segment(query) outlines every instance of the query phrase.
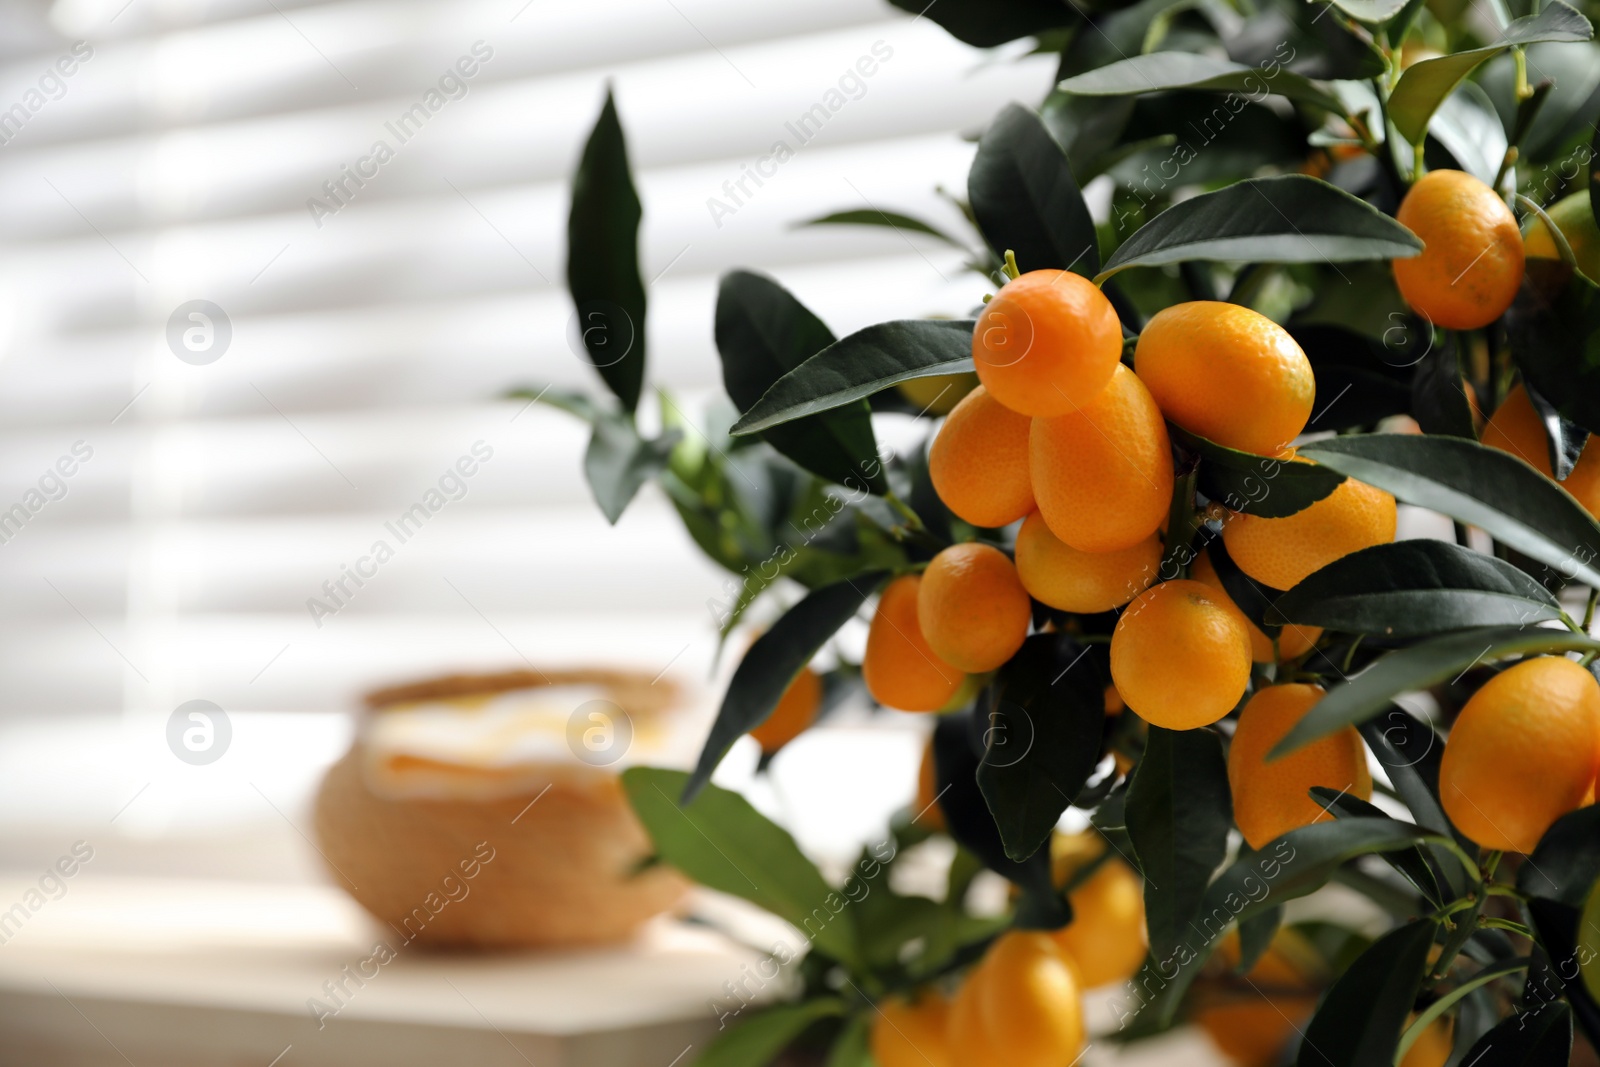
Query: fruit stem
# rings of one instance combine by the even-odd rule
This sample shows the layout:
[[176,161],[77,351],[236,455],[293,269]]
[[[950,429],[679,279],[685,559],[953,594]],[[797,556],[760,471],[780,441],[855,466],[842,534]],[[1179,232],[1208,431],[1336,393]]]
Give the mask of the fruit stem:
[[1591,589],[1582,625],[1583,630],[1586,634],[1592,626],[1596,615],[1597,601],[1600,601],[1600,588]]
[[1525,100],[1532,96],[1533,90],[1528,84],[1526,60],[1524,49],[1519,46],[1512,49],[1515,67],[1515,91],[1516,99],[1520,101]]
[[1016,261],[1014,251],[1008,248],[1004,254],[1004,263],[1001,269],[1008,279],[1016,279],[1021,273]]

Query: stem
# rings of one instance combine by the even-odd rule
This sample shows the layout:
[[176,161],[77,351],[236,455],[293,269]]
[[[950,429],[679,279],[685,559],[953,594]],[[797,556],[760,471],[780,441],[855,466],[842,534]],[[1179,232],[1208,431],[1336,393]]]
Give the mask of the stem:
[[1597,601],[1600,601],[1600,588],[1591,589],[1582,626],[1585,633],[1589,631],[1593,624],[1596,613]]
[[1466,897],[1457,900],[1435,911],[1435,917],[1442,920],[1462,911],[1474,907],[1477,903],[1476,898]]
[[1347,653],[1341,668],[1341,673],[1347,675],[1351,669],[1355,655],[1365,635],[1358,635],[1352,643]]
[[1528,84],[1526,59],[1524,49],[1519,46],[1512,49],[1515,67],[1515,89],[1516,99],[1520,101],[1531,97],[1533,90]]
[[1470,993],[1494,980],[1528,967],[1532,961],[1526,957],[1520,957],[1479,972],[1471,979],[1442,997],[1419,1015],[1402,1036],[1393,1061],[1396,1065],[1400,1064],[1411,1047],[1425,1030],[1451,1007]]
[[1478,921],[1480,927],[1506,930],[1517,934],[1531,941],[1536,941],[1535,935],[1529,928],[1520,923],[1514,921],[1496,917],[1480,917]]
[[1009,279],[1016,279],[1021,273],[1015,258],[1014,250],[1006,249],[1004,256],[1004,263],[1002,270]]

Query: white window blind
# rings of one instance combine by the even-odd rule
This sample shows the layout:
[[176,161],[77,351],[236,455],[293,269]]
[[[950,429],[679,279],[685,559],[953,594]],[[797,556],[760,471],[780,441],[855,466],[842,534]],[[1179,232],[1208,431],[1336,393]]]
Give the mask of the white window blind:
[[[601,520],[578,473],[586,430],[561,412],[494,399],[510,385],[601,386],[569,349],[563,267],[567,179],[609,79],[618,99],[643,200],[650,380],[698,401],[721,390],[711,331],[716,275],[735,264],[774,273],[840,334],[888,317],[964,311],[984,290],[946,246],[886,229],[792,227],[836,208],[904,209],[964,232],[936,185],[963,192],[973,133],[1007,100],[1039,100],[1052,74],[1050,59],[978,53],[877,0],[590,0],[361,0],[300,6],[273,0],[62,0],[6,6],[0,88],[0,714],[5,818],[41,819],[77,804],[106,816],[169,763],[161,731],[178,703],[205,698],[240,716],[345,710],[364,687],[444,670],[620,661],[704,681],[715,645],[706,602],[721,584],[650,488],[614,529]],[[189,301],[209,301],[224,312],[232,339],[213,363],[184,362],[168,344],[169,318]],[[432,493],[440,503],[398,538],[394,523]]]

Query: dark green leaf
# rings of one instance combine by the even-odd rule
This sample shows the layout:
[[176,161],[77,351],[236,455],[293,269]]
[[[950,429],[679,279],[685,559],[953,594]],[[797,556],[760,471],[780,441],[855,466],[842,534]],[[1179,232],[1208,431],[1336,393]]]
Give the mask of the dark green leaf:
[[1033,111],[1013,103],[1002,111],[982,137],[968,177],[969,202],[981,232],[997,256],[1013,250],[1021,271],[1049,268],[1070,270],[1091,278],[1100,267],[1095,226],[1061,145],[1056,142]]
[[1348,436],[1310,443],[1298,449],[1300,455],[1390,493],[1401,501],[1439,511],[1465,524],[1480,526],[1496,539],[1572,579],[1600,587],[1600,527],[1571,496],[1519,459],[1472,441],[1454,438],[1404,434]]
[[1500,41],[1488,46],[1421,61],[1406,69],[1390,97],[1388,106],[1389,118],[1409,144],[1420,142],[1435,111],[1456,86],[1481,64],[1509,47],[1545,41],[1558,42],[1587,41],[1593,36],[1592,26],[1581,14],[1560,0],[1552,0],[1537,14],[1518,19],[1507,27]]
[[1252,970],[1269,946],[1281,927],[1284,915],[1284,907],[1273,907],[1257,913],[1239,924],[1240,959],[1235,968],[1236,973],[1245,974]]
[[989,730],[976,778],[1011,859],[1023,862],[1047,842],[1061,815],[1085,785],[1099,760],[1104,721],[1104,684],[1088,665],[1072,669],[1085,649],[1065,633],[1043,633],[1030,636],[1016,655],[1000,669],[989,691]]
[[1190,260],[1221,260],[1260,263],[1316,263],[1401,258],[1418,255],[1423,243],[1405,227],[1358,198],[1326,182],[1304,175],[1246,179],[1175,204],[1138,230],[1118,248],[1098,277],[1103,279],[1129,267],[1162,265]]
[[1505,317],[1508,339],[1516,361],[1529,387],[1550,401],[1562,415],[1591,432],[1600,433],[1600,343],[1600,287],[1558,260],[1528,259],[1521,288]]
[[971,352],[973,320],[900,320],[873,325],[837,341],[778,379],[731,428],[735,436],[759,433],[791,421],[856,402],[876,392],[913,378],[973,371]]
[[1517,877],[1519,888],[1529,895],[1554,900],[1573,908],[1581,908],[1600,876],[1600,807],[1591,805],[1563,815],[1546,831],[1529,860],[1519,869]]
[[1476,1067],[1565,1067],[1569,1062],[1573,1040],[1571,1010],[1566,1004],[1554,1001],[1532,1012],[1519,1012],[1501,1022],[1475,1042],[1462,1058],[1460,1063]]
[[1146,918],[1152,954],[1161,957],[1174,952],[1200,908],[1211,875],[1225,859],[1232,812],[1226,764],[1219,737],[1208,729],[1173,731],[1151,725],[1145,752],[1136,766],[1129,787],[1126,812],[1129,833],[1144,879]]
[[1226,869],[1207,888],[1201,910],[1176,956],[1153,955],[1133,981],[1143,990],[1155,990],[1141,1012],[1150,1012],[1157,1027],[1171,1024],[1186,993],[1222,934],[1231,926],[1322,888],[1341,866],[1359,856],[1412,847],[1431,838],[1422,830],[1391,819],[1355,819],[1316,823],[1287,833],[1260,851],[1243,855]]
[[631,767],[621,777],[630,802],[661,858],[701,885],[747,900],[803,930],[819,951],[846,964],[858,964],[854,918],[840,897],[799,849],[789,833],[759,813],[738,793],[709,785],[687,804],[677,802],[690,780],[687,773],[659,768]]
[[[835,342],[827,327],[787,291],[770,279],[743,270],[725,274],[718,291],[715,332],[727,393],[741,412],[748,411],[774,383]],[[887,490],[870,418],[870,410],[864,401],[860,401],[767,431],[761,435],[781,453],[821,477],[850,487],[881,494]]]
[[1268,756],[1272,760],[1349,725],[1357,725],[1382,713],[1397,694],[1422,690],[1452,679],[1473,665],[1515,656],[1580,651],[1600,651],[1600,641],[1564,630],[1538,628],[1504,627],[1467,630],[1446,634],[1384,655],[1362,672],[1333,687],[1289,732]]
[[825,1067],[874,1067],[869,1048],[869,1037],[872,1013],[868,1011],[852,1017],[835,1040],[829,1052]]
[[693,1062],[692,1067],[763,1067],[771,1062],[812,1024],[822,1019],[844,1015],[844,1002],[832,997],[822,997],[798,1003],[757,1008],[748,1019],[722,1031]]
[[982,48],[993,47],[1019,38],[1037,35],[1045,31],[1078,23],[1082,20],[1074,8],[1054,0],[941,0],[933,5],[921,0],[889,0],[893,5],[920,18],[925,15],[960,41]]
[[1414,364],[1417,357],[1402,349],[1338,326],[1290,323],[1287,330],[1301,346],[1314,370],[1318,403],[1307,431],[1338,431],[1372,424],[1387,416],[1410,412],[1410,392],[1404,370]]
[[1269,71],[1282,67],[1305,77],[1322,80],[1364,80],[1384,75],[1388,67],[1383,55],[1363,32],[1352,29],[1347,18],[1329,16],[1327,7],[1302,0],[1267,0],[1255,6],[1237,33],[1229,31],[1224,42],[1229,59]]
[[1453,338],[1424,356],[1417,367],[1412,386],[1412,413],[1424,433],[1448,435],[1476,440],[1471,406],[1459,366],[1454,342]]
[[1114,149],[1134,111],[1135,99],[1131,97],[1112,99],[1077,96],[1055,89],[1040,107],[1040,118],[1054,140],[1061,145],[1077,179],[1086,183],[1100,174],[1120,156]]
[[1020,863],[1007,855],[1000,833],[977,781],[981,749],[987,747],[986,739],[980,736],[988,724],[968,712],[940,716],[932,737],[938,802],[953,838],[988,866],[1017,885],[1025,894],[1018,915],[1019,925],[1056,928],[1071,920],[1071,907],[1054,886],[1048,850],[1040,849]]
[[[1427,899],[1429,903],[1438,906],[1449,898],[1442,896],[1437,879],[1421,847],[1413,849],[1394,850],[1383,854],[1385,860]],[[1315,786],[1309,790],[1312,799],[1339,818],[1390,818],[1384,811],[1371,803],[1350,795],[1348,791]]]
[[1269,518],[1280,518],[1297,513],[1331,494],[1344,480],[1344,476],[1328,469],[1311,464],[1295,463],[1232,449],[1200,437],[1169,422],[1168,430],[1173,442],[1200,455],[1199,486],[1206,496],[1232,510]]
[[667,465],[673,447],[681,437],[681,432],[672,429],[653,441],[642,438],[630,420],[616,413],[604,412],[596,418],[584,459],[585,474],[596,502],[609,522],[615,524],[643,483],[660,473]]
[[1297,1062],[1300,1067],[1370,1067],[1391,1064],[1404,1026],[1423,981],[1436,930],[1436,920],[1422,919],[1388,932],[1359,957],[1332,986],[1305,1031]]
[[[1435,834],[1454,836],[1464,849],[1475,847],[1454,829],[1444,812],[1439,799],[1439,770],[1445,742],[1432,728],[1392,704],[1384,713],[1361,724],[1358,729],[1416,823]],[[1457,899],[1467,891],[1468,878],[1458,861],[1434,844],[1429,849],[1438,880],[1449,892],[1450,899]]]
[[707,782],[732,743],[767,719],[794,678],[888,577],[887,572],[877,571],[854,576],[809,593],[752,644],[733,676],[713,726],[686,787],[685,800],[690,802]]
[[851,225],[880,226],[932,236],[958,249],[967,250],[963,243],[928,223],[903,213],[873,209],[858,209],[832,213],[796,224],[797,228],[828,225]]
[[1325,89],[1301,75],[1282,69],[1272,72],[1197,53],[1170,51],[1134,56],[1064,80],[1058,87],[1064,91],[1084,96],[1123,96],[1183,89],[1246,94],[1253,99],[1267,92],[1340,114],[1344,112],[1339,100]]
[[638,237],[641,209],[630,172],[625,140],[612,95],[608,89],[605,104],[585,146],[573,183],[568,226],[567,284],[576,308],[576,331],[592,364],[629,414],[637,407],[644,377],[646,294],[639,272]]
[[1347,555],[1315,572],[1277,600],[1277,608],[1288,621],[1351,633],[1371,634],[1389,638],[1422,636],[1479,626],[1525,626],[1561,618],[1560,606],[1544,587],[1515,566],[1493,557],[1440,540],[1418,539],[1378,545]]
[[1589,992],[1583,972],[1593,967],[1595,956],[1580,949],[1581,913],[1579,909],[1543,897],[1535,897],[1527,902],[1526,909],[1539,940],[1549,957],[1548,973],[1556,978],[1558,986],[1562,987],[1576,1022],[1581,1026],[1592,1045],[1600,1045],[1600,1006]]
[[1566,481],[1586,448],[1590,435],[1589,431],[1564,418],[1556,407],[1536,390],[1525,386],[1525,391],[1531,404],[1544,426],[1547,438],[1547,454],[1553,474],[1558,481]]

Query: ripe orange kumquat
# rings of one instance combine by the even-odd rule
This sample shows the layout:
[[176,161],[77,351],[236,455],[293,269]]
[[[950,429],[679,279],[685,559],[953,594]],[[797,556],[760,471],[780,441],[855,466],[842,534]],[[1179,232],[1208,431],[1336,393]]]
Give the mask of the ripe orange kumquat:
[[1150,724],[1180,731],[1210,725],[1227,715],[1242,698],[1249,683],[1252,662],[1247,621],[1239,610],[1201,582],[1179,579],[1158,584],[1139,596],[1124,612],[1114,630],[1110,648],[1110,665],[1114,684],[1128,707]]
[[[1524,386],[1519,383],[1509,392],[1491,417],[1482,434],[1482,443],[1520,458],[1553,480],[1548,433]],[[1600,445],[1596,436],[1591,435],[1566,479],[1558,484],[1568,492],[1593,516],[1600,520]]]
[[1419,256],[1393,260],[1393,271],[1399,290],[1409,306],[1435,325],[1456,330],[1476,329],[1496,320],[1510,306],[1520,286],[1525,268],[1524,243],[1514,215],[1496,192],[1474,176],[1458,170],[1433,170],[1416,183],[1403,199],[1395,218],[1423,240],[1425,247]]
[[1070,965],[1049,933],[1011,929],[993,943],[978,966],[969,972],[952,1008],[949,1027],[950,1049],[955,1065],[1005,1064],[1009,1067],[1061,1067],[1074,1061],[1083,1048],[1085,1033],[1079,986]]
[[1240,513],[1229,518],[1223,529],[1224,543],[1233,561],[1250,577],[1275,590],[1288,590],[1325,565],[1363,548],[1394,541],[1397,525],[1397,506],[1393,495],[1347,477],[1330,495],[1292,515],[1276,519]]
[[1319,685],[1283,684],[1267,687],[1254,694],[1241,711],[1228,756],[1228,771],[1236,824],[1251,847],[1258,850],[1288,831],[1334,817],[1308,793],[1313,786],[1325,787],[1364,800],[1371,799],[1372,783],[1362,740],[1355,728],[1350,726],[1270,762],[1267,755],[1325,694]]
[[803,669],[788,686],[776,707],[765,721],[750,732],[765,753],[774,753],[805,731],[815,719],[821,705],[823,690],[821,676],[808,667]]
[[1110,611],[1127,603],[1151,584],[1159,572],[1163,543],[1154,535],[1126,549],[1103,553],[1081,552],[1057,539],[1038,511],[1027,518],[1017,536],[1015,548],[1017,570],[1024,587],[1037,600],[1064,611],[1088,614]]
[[899,996],[890,997],[879,1004],[869,1032],[869,1044],[876,1067],[962,1067],[951,1058],[947,1034],[950,1003],[942,994],[930,990],[911,1001]]
[[[1271,638],[1246,617],[1249,628],[1253,662],[1272,663],[1280,658],[1286,661],[1296,659],[1311,649],[1322,634],[1322,628],[1311,626],[1285,625],[1279,630],[1278,647],[1275,653]],[[1191,565],[1192,577],[1212,588],[1231,605],[1238,607],[1224,587],[1208,552],[1200,551]]]
[[993,546],[972,541],[945,548],[930,562],[923,575],[918,597],[918,620],[929,645],[939,657],[966,672],[979,673],[996,669],[1014,655],[1025,640],[1032,613],[1031,603],[1011,560]]
[[1035,418],[1030,435],[1030,467],[1035,498],[1041,515],[1059,540],[1082,552],[1106,553],[1129,549],[1151,538],[1168,515],[1175,478],[1170,443],[1162,415],[1148,390],[1133,372],[1120,364],[1100,396],[1076,412],[1052,418]]
[[984,306],[974,329],[972,349],[976,372],[995,399],[1014,411],[1030,416],[1051,416],[1070,413],[1091,402],[1108,383],[1122,356],[1122,328],[1115,311],[1100,290],[1085,278],[1067,271],[1035,270],[1011,280]]
[[862,667],[863,681],[872,697],[883,705],[905,711],[936,711],[944,707],[961,690],[965,677],[964,672],[940,658],[929,646],[918,623],[917,601],[922,578],[916,575],[906,575],[891,581],[882,594],[870,625]]
[[1560,656],[1543,656],[1523,661],[1490,679],[1465,704],[1451,730],[1440,765],[1439,790],[1445,812],[1460,831],[1484,848],[1530,853],[1554,820],[1583,804],[1600,768],[1600,684],[1586,668]]
[[1129,979],[1138,971],[1147,953],[1142,879],[1119,857],[1106,854],[1108,847],[1100,836],[1088,831],[1077,835],[1054,834],[1051,844],[1053,878],[1062,887],[1092,863],[1099,865],[1068,894],[1073,913],[1072,922],[1050,934],[1069,960],[1081,988],[1090,989]]
[[1033,510],[1034,500],[1029,471],[1029,436],[1031,420],[998,403],[982,385],[968,394],[948,416],[933,443],[928,456],[929,476],[941,501],[958,517],[978,527],[1001,527],[1021,519]]
[[1315,383],[1311,365],[1298,343],[1276,322],[1244,306],[1214,301],[1193,301],[1168,307],[1154,315],[1140,335],[1135,354],[1135,370],[1165,416],[1184,429],[1228,448],[1276,457],[1303,431],[1312,411]]

